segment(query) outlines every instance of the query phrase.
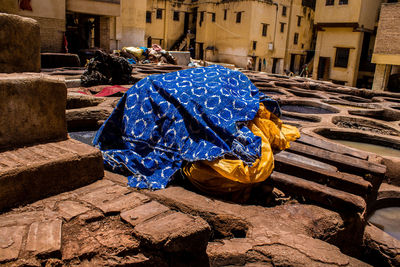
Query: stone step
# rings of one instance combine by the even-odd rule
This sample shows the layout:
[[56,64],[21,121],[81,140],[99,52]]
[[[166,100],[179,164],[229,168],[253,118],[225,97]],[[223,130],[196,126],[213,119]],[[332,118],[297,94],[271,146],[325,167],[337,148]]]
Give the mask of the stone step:
[[307,145],[297,142],[293,142],[288,150],[288,151],[318,160],[338,167],[342,171],[346,171],[360,175],[370,174],[378,176],[383,178],[386,172],[386,166],[357,158],[329,151],[312,146]]
[[55,142],[26,147],[0,153],[0,211],[19,205],[29,203],[48,196],[60,193],[80,187],[99,179],[104,176],[103,162],[101,152],[97,149],[72,139],[63,141]]
[[281,153],[274,155],[275,161],[275,170],[284,173],[297,176],[303,179],[319,183],[340,190],[358,195],[364,198],[371,192],[372,188],[371,183],[356,175],[340,172],[333,166],[324,163],[314,164],[315,160],[307,158],[308,162],[304,160],[300,162],[298,159],[303,157],[283,150]]
[[270,177],[273,181],[275,186],[279,189],[294,195],[305,198],[312,201],[323,205],[338,211],[345,212],[358,212],[363,213],[366,208],[366,203],[364,199],[358,196],[323,185],[297,177],[290,175],[274,171]]

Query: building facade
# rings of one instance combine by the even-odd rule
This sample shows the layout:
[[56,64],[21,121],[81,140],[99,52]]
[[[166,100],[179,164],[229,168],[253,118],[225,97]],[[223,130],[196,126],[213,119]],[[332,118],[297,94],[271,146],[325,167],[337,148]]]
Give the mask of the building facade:
[[381,0],[321,0],[316,2],[316,11],[315,22],[317,29],[317,38],[315,52],[313,75],[314,79],[330,80],[336,83],[351,86],[355,86],[367,88],[371,88],[375,66],[371,62],[373,49],[375,41],[375,31]]

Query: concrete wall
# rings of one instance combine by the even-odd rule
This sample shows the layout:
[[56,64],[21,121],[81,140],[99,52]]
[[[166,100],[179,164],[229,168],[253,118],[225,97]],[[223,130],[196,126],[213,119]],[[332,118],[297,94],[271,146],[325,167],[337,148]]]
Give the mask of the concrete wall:
[[337,22],[344,23],[357,23],[359,22],[362,3],[364,1],[370,1],[368,0],[352,0],[348,1],[348,5],[338,5],[339,0],[335,0],[335,4],[330,6],[326,6],[326,0],[317,0],[316,2],[315,23],[339,23]]
[[68,11],[80,13],[91,14],[95,15],[112,16],[120,16],[121,11],[120,8],[120,4],[116,3],[112,3],[100,1],[88,0],[67,0],[66,5],[66,10]]
[[19,15],[32,18],[38,21],[40,26],[41,38],[41,52],[63,52],[63,37],[65,30],[65,0],[31,0],[32,11],[26,10],[21,10],[18,5],[18,1],[10,0],[2,0],[5,2],[0,5],[0,11]]
[[147,1],[145,0],[121,0],[121,16],[117,18],[116,23],[116,38],[119,42],[119,48],[126,46],[145,46],[145,32],[146,24],[145,20]]
[[[329,79],[332,80],[342,81],[346,82],[346,85],[353,86],[355,85],[357,78],[359,63],[359,59],[361,51],[363,36],[363,32],[354,32],[352,28],[325,28],[325,31],[319,31],[317,37],[316,50],[314,64],[313,78],[317,80],[317,74],[319,59],[321,57],[326,57],[330,58],[329,71]],[[336,48],[350,48],[348,64],[347,68],[336,67],[334,66],[336,54]]]

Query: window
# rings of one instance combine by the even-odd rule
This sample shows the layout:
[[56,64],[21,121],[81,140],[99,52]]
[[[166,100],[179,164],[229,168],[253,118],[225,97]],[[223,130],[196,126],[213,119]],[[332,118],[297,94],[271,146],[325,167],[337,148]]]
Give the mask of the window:
[[156,19],[162,19],[162,9],[157,9],[156,12]]
[[237,12],[236,17],[236,23],[241,23],[242,12]]
[[294,35],[294,44],[297,45],[298,43],[298,39],[299,35],[300,34],[296,33]]
[[329,6],[334,5],[334,0],[326,0],[326,6]]
[[204,11],[201,11],[200,14],[199,26],[201,27],[202,23],[204,19]]
[[216,14],[215,13],[211,13],[212,17],[212,22],[215,22],[216,20]]
[[173,14],[173,20],[175,21],[179,21],[179,11],[174,11]]
[[256,50],[257,45],[257,41],[253,41],[252,44],[253,50]]
[[339,0],[339,5],[347,5],[348,4],[348,0]]
[[285,28],[285,23],[280,23],[280,32],[283,33]]
[[286,16],[287,11],[287,7],[286,6],[282,6],[282,16]]
[[301,26],[301,21],[302,17],[300,16],[298,16],[297,22],[297,26]]
[[267,36],[267,32],[268,24],[262,24],[262,36]]
[[347,68],[348,64],[349,55],[350,49],[348,48],[337,48],[336,51],[336,56],[334,66],[336,67],[340,67]]
[[150,11],[146,11],[146,23],[151,23],[151,22],[152,16],[151,18],[152,12]]
[[224,9],[224,20],[228,19],[227,18],[227,9]]

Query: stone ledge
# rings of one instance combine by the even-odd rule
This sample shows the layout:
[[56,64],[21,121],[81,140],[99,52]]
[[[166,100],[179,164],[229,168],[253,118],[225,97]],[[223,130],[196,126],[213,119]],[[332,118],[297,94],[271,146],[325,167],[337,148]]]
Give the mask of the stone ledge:
[[0,153],[0,166],[2,167],[0,171],[0,211],[19,205],[29,203],[42,198],[74,189],[94,181],[104,176],[103,162],[101,152],[97,149],[74,140],[70,139],[69,140],[50,143],[8,151]]

